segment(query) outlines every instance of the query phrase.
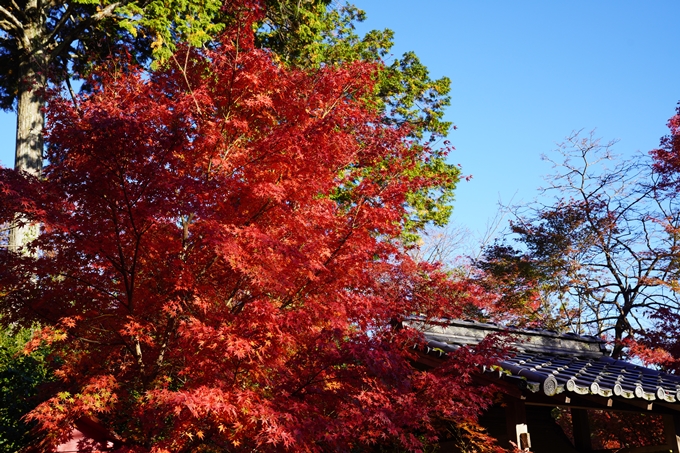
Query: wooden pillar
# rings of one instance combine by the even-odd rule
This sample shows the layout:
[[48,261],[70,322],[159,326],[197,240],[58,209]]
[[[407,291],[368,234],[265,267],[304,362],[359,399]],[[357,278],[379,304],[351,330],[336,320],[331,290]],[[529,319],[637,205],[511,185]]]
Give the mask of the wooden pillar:
[[680,453],[680,436],[677,435],[680,434],[680,420],[678,416],[670,415],[663,415],[664,427],[664,431],[666,443],[666,447],[673,453]]
[[572,423],[575,447],[578,451],[587,452],[592,451],[591,436],[587,410],[581,409],[571,408]]
[[508,438],[511,441],[521,450],[528,450],[531,446],[530,438],[526,421],[526,412],[524,400],[506,395],[505,399],[506,413],[506,427]]

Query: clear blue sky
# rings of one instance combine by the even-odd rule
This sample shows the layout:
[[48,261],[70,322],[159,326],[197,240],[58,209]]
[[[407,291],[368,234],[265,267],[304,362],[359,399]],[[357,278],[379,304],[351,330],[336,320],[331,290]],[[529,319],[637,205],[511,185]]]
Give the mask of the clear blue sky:
[[[395,31],[394,57],[413,49],[429,68],[433,77],[448,76],[452,81],[452,104],[446,116],[459,127],[448,136],[456,150],[450,161],[462,164],[464,173],[473,175],[472,181],[460,184],[454,210],[454,222],[468,226],[474,231],[483,230],[485,222],[496,213],[498,200],[531,201],[550,167],[539,159],[542,153],[548,153],[573,130],[597,128],[597,134],[607,140],[620,139],[616,151],[625,154],[653,149],[666,131],[665,125],[680,97],[680,61],[678,57],[680,2],[673,0],[647,2],[619,0],[553,2],[549,1],[478,1],[446,0],[400,1],[356,0],[356,4],[367,12],[368,18],[359,30],[390,28]],[[0,118],[0,164],[13,166],[14,115],[2,114]]]
[[452,104],[446,117],[459,127],[448,136],[456,150],[450,160],[462,164],[465,173],[474,175],[472,181],[460,184],[454,206],[453,220],[478,232],[496,211],[499,198],[507,202],[515,195],[515,202],[532,200],[551,167],[539,158],[542,153],[548,153],[573,130],[597,128],[596,134],[607,140],[620,139],[615,151],[624,154],[653,149],[667,131],[666,124],[680,98],[680,59],[678,54],[680,7],[679,1],[613,1],[609,0],[556,2],[552,1],[400,1],[357,0],[356,4],[367,12],[368,18],[362,27],[394,29],[396,45],[394,56],[413,49],[435,77],[448,76],[452,81]]

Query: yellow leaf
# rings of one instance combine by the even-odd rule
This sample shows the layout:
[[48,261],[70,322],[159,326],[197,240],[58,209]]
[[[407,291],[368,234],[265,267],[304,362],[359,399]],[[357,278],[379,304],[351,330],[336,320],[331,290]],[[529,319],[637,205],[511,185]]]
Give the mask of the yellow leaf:
[[161,35],[160,34],[156,34],[156,38],[152,44],[151,43],[151,47],[154,51],[162,47],[163,43],[163,39]]

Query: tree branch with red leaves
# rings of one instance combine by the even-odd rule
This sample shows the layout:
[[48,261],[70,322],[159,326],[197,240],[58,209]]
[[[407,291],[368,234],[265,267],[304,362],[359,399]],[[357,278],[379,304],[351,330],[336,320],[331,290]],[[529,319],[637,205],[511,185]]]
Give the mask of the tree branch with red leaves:
[[[0,180],[0,188],[13,196],[0,213],[0,222],[20,216],[43,224],[43,233],[32,243],[39,255],[1,255],[2,322],[28,325],[40,319],[44,327],[33,343],[51,342],[59,388],[29,415],[44,433],[43,449],[60,442],[78,417],[93,415],[120,435],[125,447],[137,451],[194,451],[200,448],[236,451],[332,451],[373,448],[377,444],[416,451],[435,441],[444,421],[474,426],[476,416],[490,401],[491,390],[477,388],[469,377],[498,354],[492,348],[459,352],[442,370],[422,371],[413,367],[414,345],[422,345],[422,334],[398,325],[413,314],[427,318],[458,317],[469,307],[488,303],[485,292],[471,280],[454,280],[436,265],[414,262],[405,252],[403,233],[408,229],[409,194],[434,191],[451,184],[450,176],[427,171],[414,177],[414,167],[446,152],[411,141],[411,127],[388,123],[364,101],[372,95],[378,63],[357,63],[308,70],[286,68],[247,41],[232,42],[233,32],[210,49],[188,51],[188,63],[147,74],[131,66],[124,71],[101,69],[92,80],[93,93],[79,96],[77,105],[53,92],[48,111],[48,164],[43,181],[8,172]],[[252,24],[244,23],[240,31],[252,30]]]

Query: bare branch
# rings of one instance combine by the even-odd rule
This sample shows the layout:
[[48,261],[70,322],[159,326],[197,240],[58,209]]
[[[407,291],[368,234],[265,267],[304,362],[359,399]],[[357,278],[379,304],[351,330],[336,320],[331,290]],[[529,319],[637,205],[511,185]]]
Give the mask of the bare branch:
[[74,8],[73,4],[70,4],[62,15],[58,22],[50,33],[45,39],[45,43],[47,44],[51,43],[54,39],[58,35],[72,13]]
[[[100,10],[96,13],[83,20],[74,28],[72,32],[65,36],[63,36],[61,41],[50,51],[48,59],[51,61],[63,52],[65,48],[69,47],[73,42],[79,38],[84,30],[98,23],[107,18],[114,17],[116,9],[131,2],[131,0],[122,0],[108,5]],[[50,42],[55,42],[57,34],[53,34],[50,38]]]
[[24,30],[22,23],[8,10],[0,5],[0,16],[3,20],[0,24],[5,31],[9,32],[13,32],[12,34],[17,37],[23,36]]
[[24,13],[23,8],[19,7],[19,5],[14,1],[16,0],[12,0],[11,3],[14,10],[20,17],[20,19],[24,21],[24,22],[29,21],[27,17]]
[[[547,178],[548,186],[540,193],[553,196],[552,202],[536,203],[514,211],[513,229],[516,242],[523,248],[496,249],[497,255],[488,255],[491,259],[516,260],[523,266],[530,265],[546,291],[543,296],[552,301],[552,306],[564,313],[573,330],[579,331],[583,326],[596,327],[599,333],[612,332],[615,340],[634,334],[632,325],[640,329],[650,327],[646,311],[670,306],[680,309],[680,295],[668,288],[669,280],[680,273],[680,263],[676,263],[679,250],[680,211],[672,197],[662,198],[657,190],[651,165],[646,156],[638,155],[626,160],[617,159],[613,153],[614,142],[603,144],[591,134],[583,138],[575,132],[556,150],[560,157],[543,157],[556,168],[556,173]],[[513,267],[499,267],[514,272]],[[577,318],[572,317],[573,312],[579,313]]]

